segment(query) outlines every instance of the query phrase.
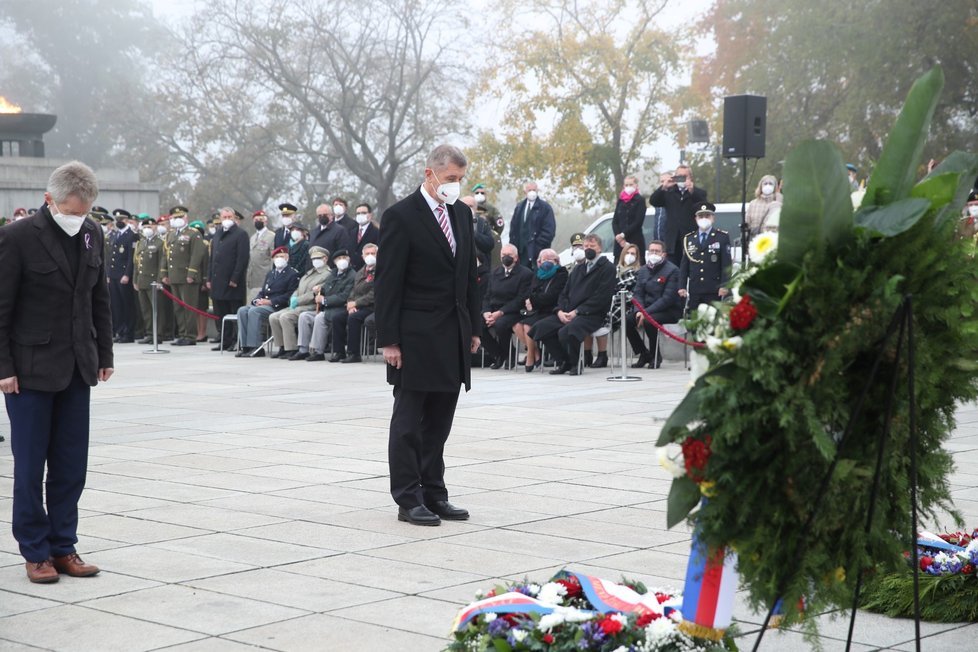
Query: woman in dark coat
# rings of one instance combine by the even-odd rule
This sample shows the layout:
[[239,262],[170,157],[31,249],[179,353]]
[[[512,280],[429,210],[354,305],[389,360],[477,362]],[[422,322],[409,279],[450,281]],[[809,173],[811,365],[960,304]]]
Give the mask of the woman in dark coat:
[[568,270],[559,264],[559,256],[553,248],[541,251],[537,259],[537,268],[531,286],[529,297],[525,303],[525,310],[521,311],[523,318],[513,328],[514,333],[527,349],[527,356],[523,362],[526,372],[532,372],[534,368],[540,366],[542,361],[536,342],[529,335],[529,329],[541,319],[555,313],[559,297],[569,277]]
[[639,193],[637,176],[627,176],[624,181],[623,188],[618,199],[612,220],[613,231],[615,235],[614,260],[620,259],[623,246],[629,243],[637,245],[639,253],[639,265],[644,264],[645,240],[643,229],[645,217],[646,205],[644,197]]

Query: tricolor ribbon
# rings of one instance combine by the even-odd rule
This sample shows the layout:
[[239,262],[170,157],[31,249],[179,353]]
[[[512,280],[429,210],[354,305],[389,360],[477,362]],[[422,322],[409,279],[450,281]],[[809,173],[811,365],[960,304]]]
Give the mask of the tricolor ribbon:
[[713,640],[720,640],[731,623],[733,602],[739,579],[736,567],[736,555],[721,548],[710,552],[699,538],[698,532],[694,530],[691,551],[688,563],[681,610],[685,620],[680,624],[680,628],[692,635]]

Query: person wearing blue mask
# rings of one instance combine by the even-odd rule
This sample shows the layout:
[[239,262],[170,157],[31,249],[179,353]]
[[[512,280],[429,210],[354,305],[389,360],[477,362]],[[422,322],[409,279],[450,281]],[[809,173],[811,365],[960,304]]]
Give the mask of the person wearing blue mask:
[[529,335],[530,328],[540,320],[555,313],[559,296],[565,285],[569,275],[568,270],[559,264],[559,254],[554,250],[549,248],[541,251],[537,258],[535,275],[531,283],[529,296],[524,303],[524,308],[521,312],[522,319],[514,326],[514,333],[527,350],[527,356],[520,364],[524,364],[527,374],[542,364],[542,357],[536,342]]

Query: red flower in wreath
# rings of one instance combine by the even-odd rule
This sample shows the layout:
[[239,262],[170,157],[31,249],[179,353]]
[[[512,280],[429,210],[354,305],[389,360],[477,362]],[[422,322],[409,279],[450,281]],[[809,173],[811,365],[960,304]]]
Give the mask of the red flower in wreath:
[[613,635],[619,632],[623,629],[622,622],[609,616],[601,620],[599,624],[602,631],[605,635]]
[[920,570],[925,571],[933,564],[933,559],[928,556],[922,556],[919,561]]
[[579,582],[575,577],[572,576],[567,578],[557,580],[557,583],[562,585],[566,590],[566,598],[570,599],[580,596],[582,593],[582,588]]
[[635,623],[637,627],[642,628],[646,627],[652,622],[656,620],[662,616],[658,613],[650,612],[646,612],[639,615],[636,619]]
[[741,331],[748,329],[751,325],[758,313],[757,309],[751,302],[750,296],[745,294],[738,303],[731,309],[730,316],[730,320],[731,326],[734,330]]
[[682,444],[682,449],[686,473],[693,481],[698,483],[704,481],[704,471],[710,455],[711,436],[707,435],[704,441],[688,437]]
[[548,633],[549,634],[545,634],[542,638],[542,641],[548,645],[550,645],[553,643],[555,639],[554,639],[553,635]]

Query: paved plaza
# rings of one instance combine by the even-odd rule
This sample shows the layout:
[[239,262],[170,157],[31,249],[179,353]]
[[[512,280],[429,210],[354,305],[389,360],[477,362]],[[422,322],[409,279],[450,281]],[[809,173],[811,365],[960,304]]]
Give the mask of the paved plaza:
[[[0,650],[234,652],[240,649],[423,652],[443,649],[454,614],[480,590],[508,579],[545,579],[564,566],[617,581],[624,575],[664,589],[682,587],[690,539],[687,528],[665,528],[665,501],[671,479],[656,464],[653,445],[662,422],[682,396],[689,375],[678,362],[657,370],[639,370],[642,382],[607,382],[608,370],[587,370],[582,377],[553,377],[538,372],[474,370],[473,391],[462,396],[447,453],[447,479],[453,502],[470,510],[472,520],[425,528],[399,522],[387,488],[387,429],[392,399],[380,358],[358,365],[235,359],[200,346],[152,357],[139,345],[116,346],[116,376],[93,392],[92,438],[87,489],[82,497],[79,552],[104,570],[96,578],[65,578],[53,585],[30,585],[10,529],[13,466],[8,441],[0,446]],[[959,428],[950,444],[958,463],[953,495],[970,528],[978,524],[978,409],[970,405],[959,410]],[[860,612],[856,627],[854,650],[913,650],[913,623]],[[923,624],[924,650],[974,649],[978,626]],[[751,614],[740,600],[735,612],[742,635],[737,644],[749,650],[764,615]],[[843,649],[848,620],[821,616],[824,649]],[[808,650],[798,633],[766,634],[763,650]]]

